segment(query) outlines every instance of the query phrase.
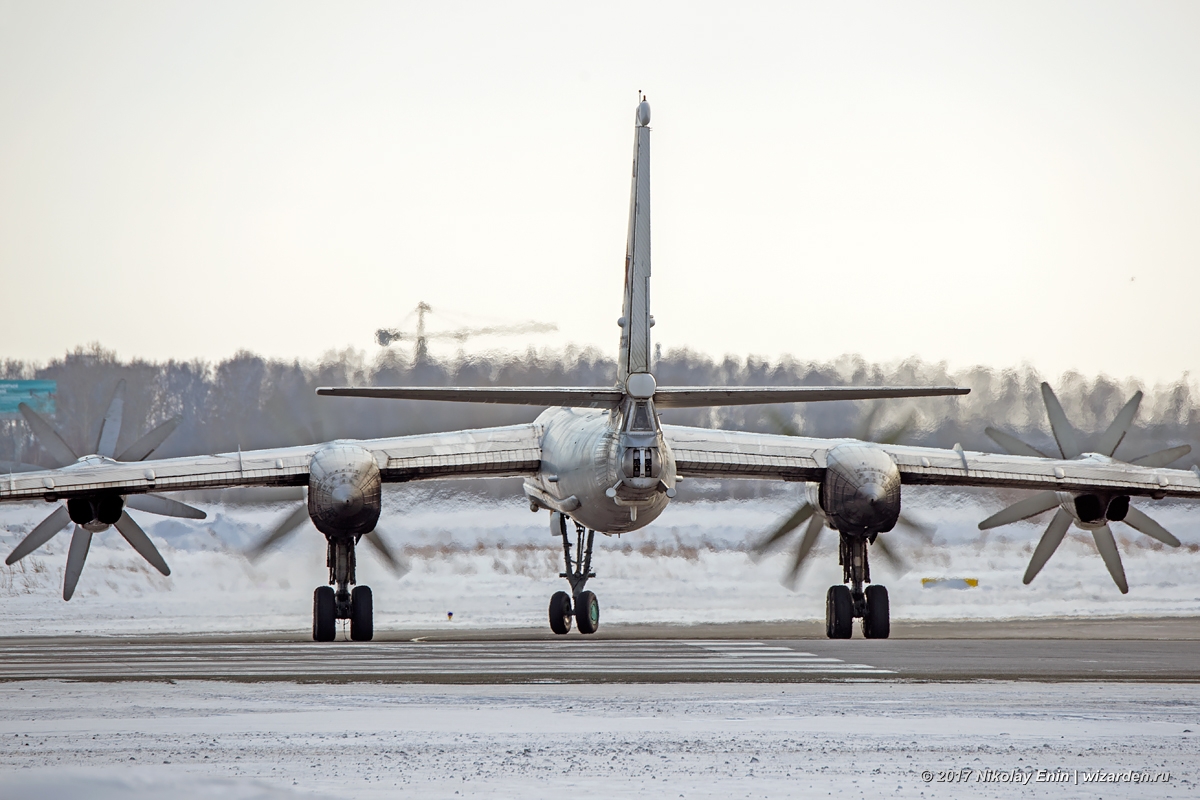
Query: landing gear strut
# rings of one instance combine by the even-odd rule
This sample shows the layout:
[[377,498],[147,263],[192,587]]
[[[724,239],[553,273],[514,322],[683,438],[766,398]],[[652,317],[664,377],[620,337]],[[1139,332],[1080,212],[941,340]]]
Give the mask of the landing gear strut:
[[333,641],[336,636],[336,621],[347,618],[350,622],[350,638],[355,641],[370,641],[373,637],[373,600],[370,588],[366,586],[355,586],[351,592],[350,586],[355,583],[355,546],[358,537],[335,538],[328,536],[327,563],[329,570],[329,586],[318,587],[314,593],[313,638],[317,641]]
[[838,560],[843,567],[845,585],[832,586],[827,593],[826,618],[826,631],[829,639],[851,639],[854,619],[861,619],[862,632],[865,638],[888,638],[890,631],[890,613],[887,589],[880,585],[871,585],[864,588],[870,581],[867,545],[874,535],[854,534],[841,534]]
[[562,591],[555,593],[551,599],[549,610],[550,627],[555,634],[563,635],[569,632],[573,617],[580,634],[594,634],[599,628],[600,610],[598,600],[595,594],[584,589],[588,579],[595,577],[591,567],[595,532],[575,522],[576,536],[576,557],[572,557],[572,544],[567,525],[568,517],[557,512],[552,515],[552,528],[562,539],[566,572],[560,573],[560,577],[567,579],[571,588],[571,594]]

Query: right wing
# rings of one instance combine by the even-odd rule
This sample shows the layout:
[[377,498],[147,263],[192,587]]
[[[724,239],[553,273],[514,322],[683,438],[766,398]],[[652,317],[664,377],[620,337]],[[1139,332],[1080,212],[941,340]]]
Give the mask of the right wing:
[[378,463],[383,482],[391,482],[478,477],[525,477],[537,472],[541,459],[541,428],[534,424],[520,425],[369,440],[344,440],[305,446],[124,463],[94,455],[60,469],[0,475],[0,501],[62,498],[108,492],[125,495],[140,493],[253,486],[298,486],[308,484],[310,462],[315,454],[328,445],[355,445],[369,451]]
[[1080,492],[1104,490],[1136,496],[1200,498],[1200,471],[1135,466],[1099,456],[1065,460],[932,448],[874,444],[860,442],[663,425],[663,433],[674,454],[679,476],[710,478],[750,478],[795,481],[821,481],[829,450],[841,443],[863,444],[886,451],[896,464],[903,484],[997,487]]

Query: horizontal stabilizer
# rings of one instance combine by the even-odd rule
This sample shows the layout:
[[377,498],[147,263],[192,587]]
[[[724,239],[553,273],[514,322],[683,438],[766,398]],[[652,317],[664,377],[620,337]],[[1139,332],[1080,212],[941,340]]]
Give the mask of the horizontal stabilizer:
[[614,387],[600,388],[572,387],[497,387],[475,388],[435,387],[388,387],[366,388],[340,387],[323,387],[317,389],[317,394],[325,396],[378,398],[493,404],[503,404],[552,407],[579,407],[608,408],[619,405],[624,395],[622,391]]
[[865,387],[840,386],[836,387],[658,387],[653,399],[657,408],[695,408],[699,407],[849,400],[887,399],[956,395],[966,395],[970,389],[958,387]]
[[[658,387],[654,395],[654,403],[659,409],[804,402],[924,397],[968,394],[969,389],[957,387],[840,387]],[[618,405],[625,395],[620,389],[597,387],[497,387],[475,388],[439,387],[323,387],[316,390],[322,396],[356,397],[520,405],[606,408]]]

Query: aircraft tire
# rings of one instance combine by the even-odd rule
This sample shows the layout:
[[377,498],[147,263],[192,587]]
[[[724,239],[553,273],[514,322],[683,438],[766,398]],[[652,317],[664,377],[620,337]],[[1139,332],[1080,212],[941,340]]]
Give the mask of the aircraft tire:
[[370,641],[373,637],[373,596],[370,588],[366,586],[355,586],[351,593],[350,638],[354,641]]
[[862,631],[865,638],[872,639],[887,639],[890,634],[890,610],[888,593],[886,587],[879,585],[871,585],[865,589],[866,608],[862,621]]
[[593,634],[598,630],[600,619],[600,609],[598,599],[595,594],[589,591],[584,591],[579,595],[575,610],[576,624],[581,634]]
[[564,635],[570,631],[572,620],[571,596],[565,592],[559,591],[551,597],[549,609],[549,620],[551,629],[555,634]]
[[321,586],[314,591],[313,630],[313,639],[318,642],[333,641],[336,635],[336,609],[335,594],[332,586]]
[[843,585],[834,585],[828,590],[826,609],[827,637],[831,639],[850,639],[853,631],[853,601],[849,588]]

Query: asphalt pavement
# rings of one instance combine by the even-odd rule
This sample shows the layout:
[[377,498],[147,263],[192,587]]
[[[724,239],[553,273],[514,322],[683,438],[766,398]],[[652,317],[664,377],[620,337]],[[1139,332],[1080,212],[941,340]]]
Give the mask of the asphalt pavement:
[[293,634],[266,635],[101,637],[13,637],[0,639],[0,680],[60,679],[89,681],[202,679],[206,680],[453,683],[600,682],[889,681],[975,681],[979,680],[1200,682],[1200,619],[1009,621],[1001,623],[898,623],[889,640],[798,638],[811,632],[793,624],[728,626],[612,626],[597,635],[556,637],[542,631],[447,629],[384,632],[376,642],[313,643]]

